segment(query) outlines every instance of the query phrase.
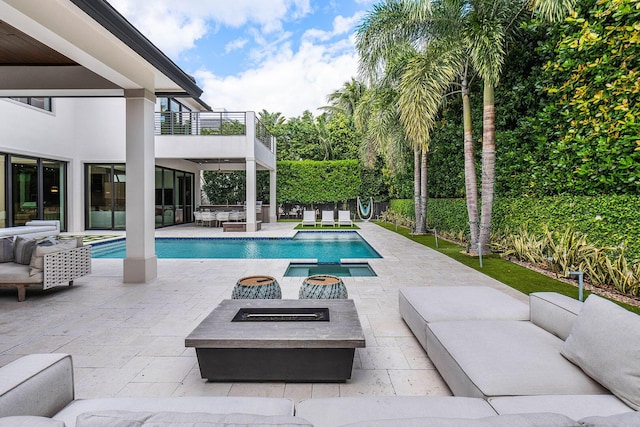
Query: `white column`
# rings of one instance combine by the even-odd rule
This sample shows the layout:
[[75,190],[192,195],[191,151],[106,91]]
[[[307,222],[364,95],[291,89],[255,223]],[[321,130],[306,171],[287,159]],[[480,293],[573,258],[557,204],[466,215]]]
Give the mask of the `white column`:
[[246,232],[252,232],[257,231],[256,198],[257,198],[256,183],[256,171],[257,169],[255,157],[255,149],[256,139],[255,132],[256,120],[254,112],[245,112],[247,150],[245,154],[246,162],[246,207],[247,211],[246,226]]
[[155,164],[154,117],[155,95],[144,89],[138,90],[125,90],[126,106],[126,255],[124,261],[124,283],[145,283],[157,277],[157,258],[155,252]]
[[278,207],[276,195],[276,180],[277,174],[276,170],[269,171],[270,183],[270,197],[269,223],[277,223],[277,213]]
[[252,232],[257,231],[256,199],[256,163],[255,159],[246,159],[246,207],[247,211],[246,226],[246,232]]

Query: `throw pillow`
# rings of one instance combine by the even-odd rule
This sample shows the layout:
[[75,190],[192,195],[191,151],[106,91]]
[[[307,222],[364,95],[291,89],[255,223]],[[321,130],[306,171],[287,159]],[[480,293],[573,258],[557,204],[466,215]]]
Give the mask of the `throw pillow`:
[[25,238],[21,236],[17,236],[14,245],[14,262],[25,265],[29,265],[36,243],[36,239]]
[[99,411],[80,414],[76,420],[76,427],[141,427],[145,426],[152,427],[232,427],[243,426],[266,427],[280,426],[289,427],[314,427],[309,422],[300,417],[286,416],[272,416],[235,413],[225,414],[169,412],[140,412],[116,410],[109,411]]
[[580,426],[587,427],[635,427],[640,426],[640,412],[628,412],[630,413],[625,413],[608,416],[595,416],[584,418],[579,421]]
[[640,410],[640,364],[637,359],[640,354],[640,317],[610,301],[592,294],[588,298],[576,320],[570,334],[561,348],[561,354],[580,368],[588,375],[608,389],[617,397],[636,410]]
[[0,240],[0,263],[9,262],[14,262],[14,241],[13,237],[5,237]]
[[73,249],[77,247],[77,240],[74,239],[70,240],[66,240],[51,246],[45,246],[37,245],[31,259],[30,264],[30,277],[40,273],[44,271],[44,255],[64,250]]

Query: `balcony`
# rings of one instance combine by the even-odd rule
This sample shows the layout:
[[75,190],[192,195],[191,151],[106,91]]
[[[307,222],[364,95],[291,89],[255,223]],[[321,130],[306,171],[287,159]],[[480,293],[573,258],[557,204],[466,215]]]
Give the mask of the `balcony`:
[[259,169],[275,170],[275,154],[276,140],[259,120],[253,112],[155,112],[156,158],[178,158],[194,160],[209,163],[216,159],[223,159],[231,169],[243,169],[246,159],[255,159]]

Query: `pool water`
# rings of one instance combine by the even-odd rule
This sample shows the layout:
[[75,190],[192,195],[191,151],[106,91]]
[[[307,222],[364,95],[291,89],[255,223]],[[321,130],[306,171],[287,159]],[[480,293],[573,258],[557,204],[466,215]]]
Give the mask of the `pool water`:
[[[341,259],[352,258],[380,258],[379,254],[356,232],[351,231],[329,232],[306,232],[300,231],[292,238],[156,238],[156,255],[160,258],[219,258],[262,259],[277,258],[300,259],[315,259],[321,263],[339,263]],[[94,258],[125,258],[125,239],[120,239],[112,242],[93,244],[92,253]]]
[[368,263],[329,263],[325,264],[319,263],[290,263],[284,275],[286,277],[306,277],[319,274],[326,275],[331,275],[341,277],[373,277],[377,276],[373,269],[369,265]]

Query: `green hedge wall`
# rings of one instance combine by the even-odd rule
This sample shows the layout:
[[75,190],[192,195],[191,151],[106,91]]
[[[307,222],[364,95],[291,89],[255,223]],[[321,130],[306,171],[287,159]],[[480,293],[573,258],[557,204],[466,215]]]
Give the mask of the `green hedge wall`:
[[[504,198],[496,200],[493,212],[493,230],[516,230],[523,225],[536,234],[541,234],[545,226],[552,230],[560,230],[568,226],[587,235],[590,243],[603,246],[612,246],[625,245],[628,260],[640,260],[640,196],[624,195],[608,195],[604,196],[558,196],[538,198]],[[469,230],[465,199],[430,199],[428,205],[428,217],[429,227],[434,227],[440,230],[455,232],[462,230]],[[402,213],[395,210],[396,206],[402,206],[402,212],[413,218],[413,200],[391,201],[390,208],[397,213]]]
[[335,202],[356,199],[361,188],[361,168],[359,160],[315,161],[306,160],[302,161],[278,161],[277,166],[277,185],[278,203],[302,203],[306,204]]

